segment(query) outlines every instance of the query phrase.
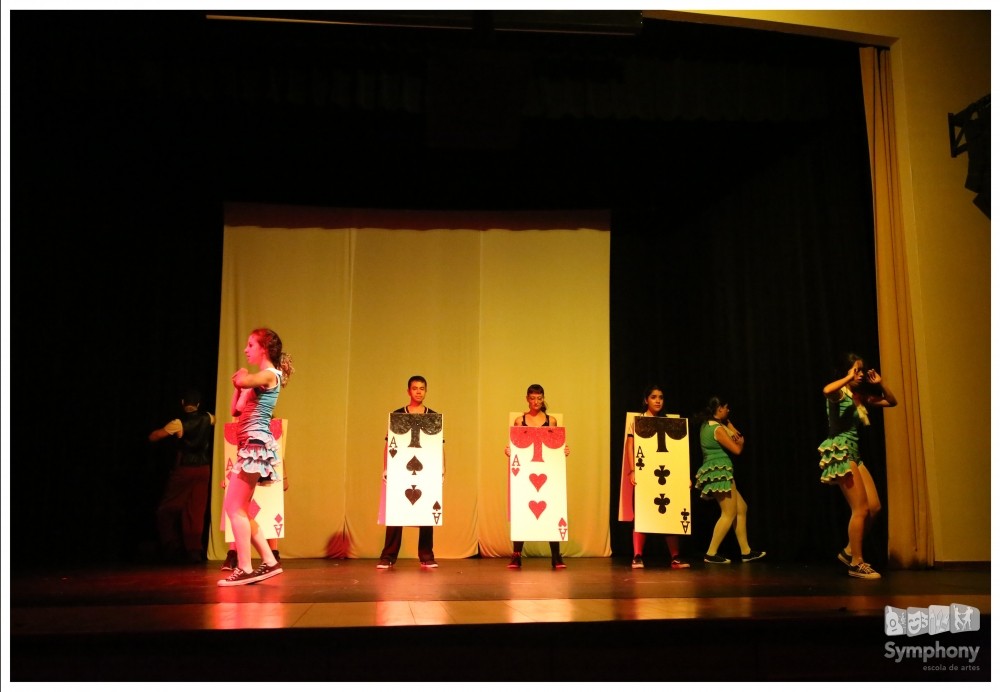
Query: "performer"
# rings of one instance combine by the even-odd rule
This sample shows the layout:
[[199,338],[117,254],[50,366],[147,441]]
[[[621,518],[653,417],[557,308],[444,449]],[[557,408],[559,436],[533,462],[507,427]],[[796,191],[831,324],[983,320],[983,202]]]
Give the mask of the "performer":
[[714,499],[718,502],[721,512],[703,561],[710,564],[729,564],[730,560],[716,553],[728,531],[733,528],[740,548],[742,562],[748,562],[760,559],[767,554],[763,551],[757,551],[750,548],[747,535],[747,504],[736,486],[732,456],[741,454],[744,446],[744,435],[731,423],[729,405],[717,396],[712,396],[701,414],[700,440],[703,457],[703,463],[696,472],[695,486],[701,490],[701,498],[707,500]]
[[181,398],[182,416],[151,432],[148,439],[155,442],[174,436],[178,445],[175,462],[171,470],[167,485],[157,510],[157,524],[161,545],[169,558],[177,557],[188,562],[199,562],[204,559],[205,547],[202,542],[210,485],[212,434],[215,418],[211,413],[200,411],[201,395],[196,389],[188,389]]
[[[543,387],[539,384],[532,384],[527,388],[526,399],[528,403],[528,410],[515,420],[513,425],[517,426],[540,427],[558,427],[558,422],[555,417],[550,416],[546,413],[547,409]],[[549,541],[550,548],[551,562],[553,569],[565,569],[566,565],[560,553],[560,541]],[[512,556],[508,565],[508,569],[519,569],[522,565],[521,561],[524,541],[514,541]],[[505,446],[505,455],[510,458],[510,445]],[[569,452],[569,446],[564,444],[564,453],[568,458]]]
[[[233,388],[231,414],[239,417],[236,466],[238,473],[232,480],[224,498],[225,510],[232,527],[237,555],[237,565],[227,579],[217,581],[219,586],[235,586],[257,582],[281,574],[282,568],[262,535],[259,526],[251,522],[248,511],[256,485],[261,480],[278,480],[278,445],[270,430],[270,422],[280,391],[294,372],[290,356],[282,351],[282,341],[275,331],[265,328],[259,328],[250,333],[244,352],[249,363],[259,370],[253,374],[243,367],[232,376]],[[250,549],[251,542],[263,559],[256,570],[252,569]]]
[[837,373],[847,373],[824,386],[829,424],[829,436],[819,445],[821,477],[821,483],[839,486],[851,510],[851,515],[848,526],[848,546],[838,554],[838,559],[847,566],[849,576],[864,579],[878,579],[881,575],[863,560],[863,541],[881,508],[877,489],[870,473],[863,463],[859,448],[858,422],[865,426],[870,425],[868,407],[895,407],[898,403],[896,398],[888,389],[879,373],[873,368],[866,371],[863,359],[852,353],[845,356]]
[[[634,463],[634,422],[629,420],[623,453],[623,473],[619,512],[619,521],[634,521],[635,486],[636,482]],[[663,415],[664,395],[662,390],[657,384],[646,388],[643,397],[643,416],[655,417]],[[671,556],[670,568],[675,569],[688,569],[691,565],[680,557],[679,540],[677,534],[664,534],[667,547]],[[647,535],[646,533],[635,531],[633,526],[633,550],[632,569],[644,569],[643,552]]]
[[[397,409],[392,413],[422,414],[437,413],[423,403],[426,395],[427,383],[423,376],[415,375],[408,379],[407,390],[410,400],[406,406]],[[401,546],[403,526],[387,526],[385,530],[385,539],[377,569],[390,569],[396,563]],[[433,569],[438,567],[433,553],[433,526],[423,525],[418,527],[418,558],[422,569]],[[382,494],[384,499],[387,480],[388,454],[388,438],[387,436],[383,452]],[[445,461],[442,448],[442,476],[444,475]]]
[[[237,555],[235,546],[235,542],[229,542],[227,555],[221,566],[221,571],[232,571],[237,565]],[[281,465],[282,491],[287,492],[289,486],[288,463],[287,454],[281,458]],[[230,478],[238,475],[238,469],[234,467],[229,473],[224,474],[221,484],[224,496],[229,484]],[[280,562],[280,554],[278,548],[278,538],[268,538],[267,542],[273,553],[276,562]],[[238,427],[240,418],[236,417],[233,422]],[[225,524],[225,515],[223,515],[223,527]]]
[[[229,542],[227,555],[221,566],[221,571],[232,571],[237,565],[237,554],[235,546],[235,542]],[[267,541],[276,562],[280,562],[280,555],[277,538],[268,538]],[[282,470],[283,492],[287,492],[288,488],[287,463],[287,459],[282,459]],[[222,485],[224,492],[228,485],[229,477],[228,473],[223,480]]]

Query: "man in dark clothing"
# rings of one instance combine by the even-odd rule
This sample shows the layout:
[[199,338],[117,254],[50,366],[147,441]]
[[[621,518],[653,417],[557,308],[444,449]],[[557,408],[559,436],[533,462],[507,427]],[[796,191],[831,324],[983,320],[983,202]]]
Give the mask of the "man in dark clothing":
[[201,399],[198,390],[187,390],[181,400],[183,415],[149,434],[149,441],[155,442],[171,437],[176,438],[177,451],[175,464],[171,471],[164,493],[157,510],[157,524],[161,545],[168,557],[177,557],[188,562],[199,562],[205,558],[205,547],[202,541],[211,480],[212,447],[215,418],[211,413],[199,411]]

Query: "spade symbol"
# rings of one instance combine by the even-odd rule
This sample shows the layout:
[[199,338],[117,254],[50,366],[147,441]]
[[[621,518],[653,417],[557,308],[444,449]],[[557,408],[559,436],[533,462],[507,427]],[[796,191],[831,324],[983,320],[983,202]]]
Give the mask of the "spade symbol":
[[410,489],[407,489],[404,493],[406,497],[411,503],[411,505],[415,504],[419,500],[422,495],[422,491],[418,489],[416,485],[412,485]]

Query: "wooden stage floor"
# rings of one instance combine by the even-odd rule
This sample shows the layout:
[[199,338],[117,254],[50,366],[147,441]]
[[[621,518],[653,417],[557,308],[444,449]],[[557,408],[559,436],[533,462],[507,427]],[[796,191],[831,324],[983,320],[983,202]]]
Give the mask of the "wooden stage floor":
[[[439,569],[422,570],[416,560],[402,558],[392,570],[375,570],[375,559],[284,560],[284,574],[251,586],[219,588],[220,562],[186,566],[135,566],[54,570],[12,574],[10,595],[11,679],[15,681],[119,681],[260,680],[259,669],[231,664],[247,651],[275,652],[266,679],[300,681],[500,681],[513,680],[568,681],[856,680],[971,681],[990,680],[990,571],[982,570],[889,571],[879,580],[852,579],[835,559],[824,565],[782,564],[765,560],[744,565],[695,565],[689,570],[671,570],[664,564],[633,571],[628,563],[608,558],[567,559],[568,570],[552,571],[547,558],[525,558],[522,570],[507,570],[507,559],[439,560]],[[892,638],[884,633],[884,607],[917,608],[956,603],[980,609],[980,631]],[[898,654],[902,647],[918,645],[934,654],[926,660]],[[949,656],[959,646],[978,649],[975,662]]]

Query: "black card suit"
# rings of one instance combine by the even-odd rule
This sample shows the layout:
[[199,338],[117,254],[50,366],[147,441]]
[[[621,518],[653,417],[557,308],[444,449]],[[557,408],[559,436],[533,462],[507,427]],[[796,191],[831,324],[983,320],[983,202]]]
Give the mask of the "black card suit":
[[414,485],[405,491],[405,495],[412,505],[413,505],[419,500],[422,495],[422,491],[418,489],[416,485]]
[[644,417],[636,417],[634,425],[635,436],[646,439],[656,436],[657,442],[657,452],[667,452],[665,437],[668,436],[675,440],[682,440],[687,434],[687,420],[682,418]]
[[390,414],[390,428],[393,433],[400,435],[410,432],[410,442],[409,447],[420,448],[420,431],[430,435],[434,435],[441,432],[443,423],[441,414]]

